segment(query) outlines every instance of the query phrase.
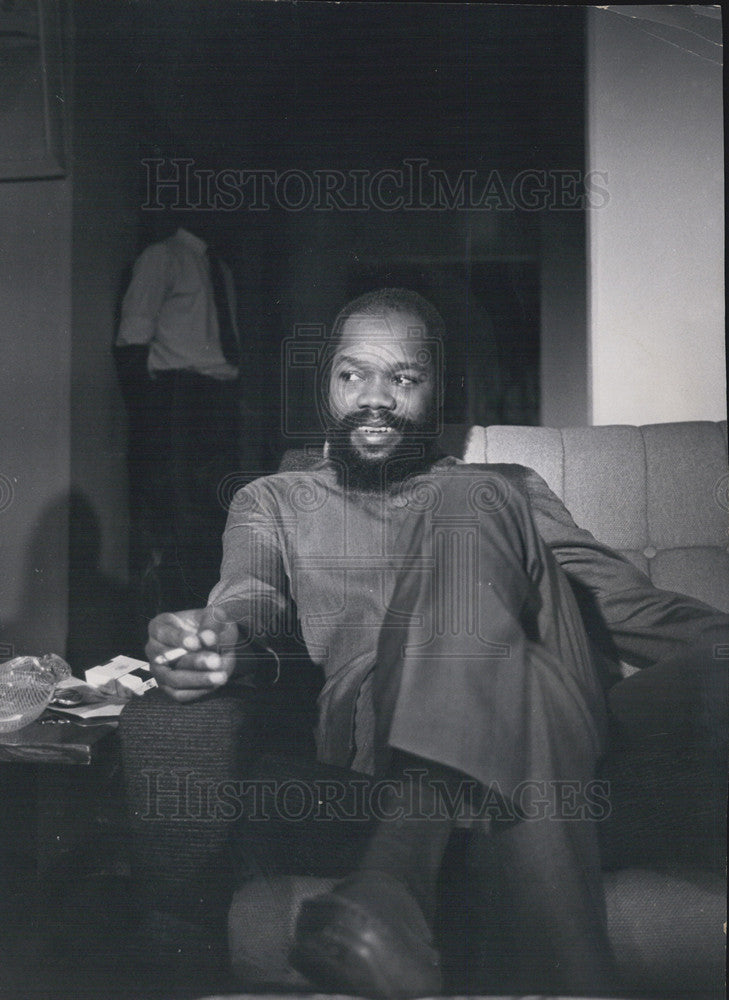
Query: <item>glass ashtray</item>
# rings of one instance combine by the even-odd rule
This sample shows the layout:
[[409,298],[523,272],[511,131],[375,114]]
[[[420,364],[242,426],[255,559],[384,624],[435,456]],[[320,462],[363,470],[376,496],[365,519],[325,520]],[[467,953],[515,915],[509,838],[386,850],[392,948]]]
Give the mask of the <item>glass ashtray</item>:
[[54,654],[49,654],[41,657],[21,656],[0,664],[0,733],[18,730],[31,723],[41,715],[52,698],[57,682],[71,675],[71,668],[62,658]]

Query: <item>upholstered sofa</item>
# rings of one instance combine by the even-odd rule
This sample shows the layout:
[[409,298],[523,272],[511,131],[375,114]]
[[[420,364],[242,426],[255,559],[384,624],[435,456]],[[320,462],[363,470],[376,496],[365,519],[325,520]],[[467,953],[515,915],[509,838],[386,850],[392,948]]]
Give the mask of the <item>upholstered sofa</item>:
[[[229,935],[229,960],[246,992],[306,990],[306,985],[288,965],[286,955],[299,901],[332,881],[302,868],[287,877],[249,869],[238,888],[242,859],[228,850],[233,809],[205,807],[205,790],[260,771],[262,752],[296,772],[312,753],[310,734],[317,680],[304,672],[290,675],[278,689],[219,694],[190,705],[175,705],[155,691],[130,705],[121,716],[121,731],[136,877],[142,899],[165,932],[156,943],[178,961],[188,947],[199,956],[203,940],[213,955]],[[445,428],[444,448],[470,462],[521,463],[537,470],[571,510],[576,522],[625,555],[661,587],[683,592],[729,612],[729,485],[726,423],[693,422],[671,424],[560,429],[511,427]],[[696,994],[711,996],[723,992],[725,929],[722,818],[706,806],[709,788],[681,773],[687,762],[673,758],[671,743],[654,736],[619,749],[608,777],[623,797],[605,851],[605,874],[610,932],[627,990],[639,995]],[[489,987],[454,962],[451,991],[484,993]],[[302,465],[301,455],[286,458],[288,469]]]

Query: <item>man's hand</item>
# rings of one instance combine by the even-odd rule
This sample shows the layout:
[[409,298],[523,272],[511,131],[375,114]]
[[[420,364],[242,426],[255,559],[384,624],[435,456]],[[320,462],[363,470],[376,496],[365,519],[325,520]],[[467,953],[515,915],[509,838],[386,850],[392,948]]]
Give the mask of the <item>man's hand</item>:
[[236,645],[238,641],[238,629],[237,624],[220,620],[212,607],[159,615],[150,622],[146,652],[152,673],[162,691],[178,702],[190,702],[226,684],[233,673],[236,665]]

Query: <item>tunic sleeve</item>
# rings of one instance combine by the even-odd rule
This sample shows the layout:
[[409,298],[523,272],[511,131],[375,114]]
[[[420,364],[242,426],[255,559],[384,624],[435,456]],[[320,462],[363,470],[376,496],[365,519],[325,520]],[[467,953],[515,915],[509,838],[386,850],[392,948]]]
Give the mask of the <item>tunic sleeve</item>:
[[612,660],[624,660],[639,668],[682,652],[696,642],[719,640],[729,625],[729,616],[693,598],[655,587],[647,576],[621,555],[595,539],[590,532],[577,526],[565,506],[536,472],[524,469],[524,484],[538,530],[573,586],[591,640]]
[[295,611],[291,597],[283,550],[279,513],[275,498],[259,479],[239,490],[232,500],[223,539],[223,555],[220,580],[212,590],[208,603],[218,609],[225,619],[237,623],[243,635],[273,647],[287,647],[291,642],[300,645]]

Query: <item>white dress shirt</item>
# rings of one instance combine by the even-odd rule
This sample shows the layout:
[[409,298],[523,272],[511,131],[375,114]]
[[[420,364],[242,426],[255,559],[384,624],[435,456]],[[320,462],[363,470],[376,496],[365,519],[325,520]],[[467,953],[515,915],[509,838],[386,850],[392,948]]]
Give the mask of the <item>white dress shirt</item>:
[[[235,379],[239,370],[227,362],[220,346],[217,314],[210,274],[206,243],[185,229],[179,227],[174,235],[145,249],[135,263],[131,282],[123,300],[117,346],[149,344],[148,367],[150,374],[161,371],[185,369],[222,380]],[[232,325],[239,342],[240,338],[235,315],[235,292],[231,273],[226,264],[221,261]]]

